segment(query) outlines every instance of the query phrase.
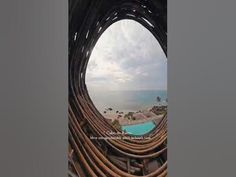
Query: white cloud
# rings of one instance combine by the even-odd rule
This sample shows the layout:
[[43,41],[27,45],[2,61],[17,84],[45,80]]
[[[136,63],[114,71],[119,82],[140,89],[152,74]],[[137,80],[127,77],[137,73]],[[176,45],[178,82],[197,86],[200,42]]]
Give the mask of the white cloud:
[[130,20],[121,20],[110,26],[102,35],[99,39],[92,52],[88,65],[86,75],[86,82],[88,89],[103,89],[118,90],[161,89],[166,89],[167,85],[167,60],[158,42],[152,34],[147,29],[137,22]]

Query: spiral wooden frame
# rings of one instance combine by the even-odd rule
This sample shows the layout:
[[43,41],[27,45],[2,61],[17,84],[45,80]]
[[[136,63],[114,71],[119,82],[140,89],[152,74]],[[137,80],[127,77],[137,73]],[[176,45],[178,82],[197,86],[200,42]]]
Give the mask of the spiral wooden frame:
[[[165,54],[167,53],[167,37],[166,14],[166,1],[162,0],[73,0],[69,0],[69,93],[69,151],[68,155],[69,163],[69,176],[78,176],[105,177],[109,176],[114,177],[134,177],[138,176],[155,177],[162,177],[167,176],[167,112],[163,117],[159,125],[151,132],[145,136],[150,138],[141,140],[129,139],[125,139],[129,135],[119,134],[120,139],[116,139],[117,135],[111,134],[110,132],[120,132],[110,124],[99,112],[95,107],[89,96],[85,82],[85,74],[88,61],[93,48],[101,34],[113,23],[122,19],[132,19],[139,22],[149,30],[156,38],[159,42]],[[102,137],[105,139],[99,140],[91,139],[91,137]],[[154,169],[152,164],[155,164]]]

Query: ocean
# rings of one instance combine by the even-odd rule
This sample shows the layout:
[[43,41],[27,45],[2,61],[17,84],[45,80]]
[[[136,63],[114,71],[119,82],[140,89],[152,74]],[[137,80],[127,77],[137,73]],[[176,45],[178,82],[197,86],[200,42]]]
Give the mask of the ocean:
[[[160,105],[160,104],[165,105],[168,103],[166,102],[167,96],[167,91],[165,90],[141,90],[135,91],[131,90],[127,90],[125,91],[89,91],[89,94],[96,108],[101,112],[102,112],[107,108],[112,108],[113,110],[124,111],[122,112],[136,111],[143,110],[149,108],[150,108],[155,105]],[[161,101],[159,104],[156,100],[157,96],[161,97]]]

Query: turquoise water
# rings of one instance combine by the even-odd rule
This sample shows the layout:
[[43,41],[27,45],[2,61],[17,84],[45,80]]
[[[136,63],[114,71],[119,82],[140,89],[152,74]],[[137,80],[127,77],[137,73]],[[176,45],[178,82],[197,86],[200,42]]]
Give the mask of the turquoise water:
[[152,106],[160,104],[156,100],[157,96],[161,97],[162,103],[162,104],[166,104],[167,95],[167,91],[165,90],[144,90],[130,91],[132,90],[124,91],[99,91],[97,92],[93,90],[89,90],[89,94],[92,100],[97,108],[100,112],[103,112],[105,108],[112,108],[115,110],[124,111],[124,112],[141,110],[152,107]]
[[156,125],[152,122],[154,121],[150,121],[148,122],[144,122],[146,123],[132,125],[122,126],[122,130],[124,131],[124,130],[128,133],[134,135],[142,135],[147,133],[151,131],[155,126]]

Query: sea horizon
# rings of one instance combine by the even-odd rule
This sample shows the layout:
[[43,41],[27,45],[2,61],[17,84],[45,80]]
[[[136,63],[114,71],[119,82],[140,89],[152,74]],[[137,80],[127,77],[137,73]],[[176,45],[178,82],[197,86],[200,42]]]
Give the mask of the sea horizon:
[[[145,90],[91,90],[90,89],[89,94],[96,108],[102,113],[102,112],[106,110],[104,109],[111,108],[115,111],[130,112],[134,112],[150,108],[156,105],[167,105],[166,98],[167,100],[167,90],[162,89],[164,90],[159,89],[157,90],[151,89]],[[157,97],[161,97],[161,102],[157,102]]]

